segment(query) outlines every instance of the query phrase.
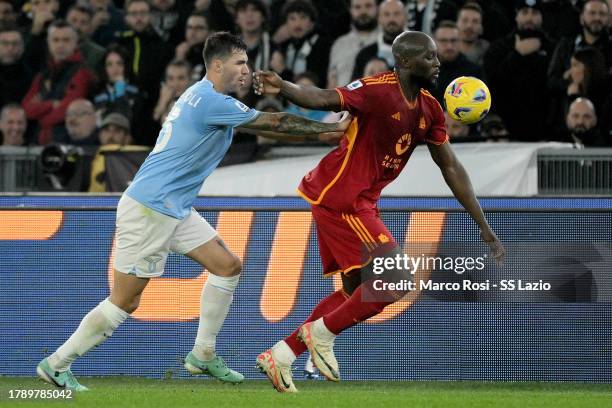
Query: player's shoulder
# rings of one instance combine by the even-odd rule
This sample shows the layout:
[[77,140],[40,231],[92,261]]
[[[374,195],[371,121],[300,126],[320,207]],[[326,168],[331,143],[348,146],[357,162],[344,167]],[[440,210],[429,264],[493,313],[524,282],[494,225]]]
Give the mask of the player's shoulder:
[[355,80],[344,87],[349,91],[353,91],[357,90],[370,92],[383,91],[389,86],[395,86],[397,83],[397,78],[394,72],[384,72],[376,75],[365,77]]
[[387,71],[389,72],[384,72],[370,76],[362,78],[361,80],[366,86],[373,87],[385,87],[391,85],[395,85],[398,83],[398,79],[395,73],[391,71]]
[[195,95],[202,96],[208,103],[205,105],[212,106],[217,106],[218,107],[226,105],[235,105],[244,111],[249,110],[246,106],[230,95],[218,92],[214,88],[210,82],[205,79],[203,79],[190,87],[185,93],[187,97],[194,97],[190,95]]
[[421,89],[420,94],[421,101],[427,106],[436,110],[440,109],[441,110],[442,108],[440,104],[436,98],[428,91],[425,89]]

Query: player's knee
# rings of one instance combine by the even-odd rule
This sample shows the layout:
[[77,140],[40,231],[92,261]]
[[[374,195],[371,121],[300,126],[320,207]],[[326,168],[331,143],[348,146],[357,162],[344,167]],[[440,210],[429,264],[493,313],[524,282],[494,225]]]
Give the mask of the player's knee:
[[134,312],[138,307],[139,306],[139,302],[131,302],[123,305],[121,308],[123,310],[127,313],[130,314]]
[[235,276],[241,273],[242,271],[242,264],[241,260],[237,257],[234,256],[229,262],[226,268],[226,276]]
[[139,306],[141,296],[139,295],[124,300],[124,301],[119,307],[127,313],[130,314],[137,310]]

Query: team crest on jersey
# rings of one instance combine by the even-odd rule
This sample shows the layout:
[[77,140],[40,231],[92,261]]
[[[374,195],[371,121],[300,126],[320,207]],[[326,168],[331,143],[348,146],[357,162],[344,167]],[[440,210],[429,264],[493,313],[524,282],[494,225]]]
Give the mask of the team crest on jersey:
[[235,101],[235,105],[241,110],[244,112],[247,112],[251,109],[248,106],[239,101]]
[[351,91],[359,88],[363,86],[363,83],[359,80],[357,80],[347,85],[347,89],[351,90]]
[[406,152],[409,148],[411,143],[411,134],[403,134],[398,140],[395,147],[397,156],[401,155]]

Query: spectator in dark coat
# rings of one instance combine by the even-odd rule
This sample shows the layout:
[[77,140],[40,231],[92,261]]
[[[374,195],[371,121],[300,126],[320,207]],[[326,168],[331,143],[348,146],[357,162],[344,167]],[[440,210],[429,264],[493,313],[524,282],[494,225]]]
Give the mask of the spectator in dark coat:
[[546,83],[547,68],[550,60],[552,45],[542,30],[542,16],[538,1],[526,2],[517,9],[515,19],[517,28],[506,37],[492,43],[484,58],[484,70],[492,96],[493,110],[501,116],[507,127],[513,140],[526,141],[551,140],[554,136],[547,126],[546,119],[548,117],[549,95]]
[[30,86],[32,78],[32,72],[23,60],[24,44],[21,33],[15,28],[0,28],[0,107],[10,102],[20,102],[26,93]]
[[284,57],[285,67],[283,76],[291,78],[296,75],[309,71],[317,75],[317,86],[325,87],[326,82],[331,42],[316,31],[316,26],[318,15],[317,11],[309,0],[297,0],[287,3],[283,9],[289,32],[290,38],[279,47]]
[[159,129],[158,125],[152,120],[152,113],[159,94],[160,85],[166,65],[171,59],[173,52],[162,40],[151,26],[151,15],[149,2],[145,0],[127,0],[125,8],[126,16],[126,22],[130,30],[120,33],[117,42],[127,50],[129,57],[128,65],[134,74],[135,84],[140,91],[143,102],[139,109],[134,111],[134,122],[138,124],[133,133],[134,140],[137,144],[150,146],[154,145]]
[[550,63],[548,75],[548,81],[549,87],[553,93],[554,97],[561,97],[566,92],[569,81],[569,70],[571,57],[577,49],[589,46],[597,48],[604,56],[608,70],[612,65],[612,42],[609,37],[607,29],[607,25],[609,20],[609,8],[608,3],[604,0],[587,0],[582,7],[580,17],[580,21],[582,28],[580,34],[574,37],[566,37],[560,40],[555,49]]

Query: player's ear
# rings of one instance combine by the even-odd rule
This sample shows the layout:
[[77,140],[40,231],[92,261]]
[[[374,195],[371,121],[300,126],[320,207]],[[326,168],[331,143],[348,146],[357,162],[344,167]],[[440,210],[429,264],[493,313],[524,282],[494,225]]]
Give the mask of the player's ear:
[[411,63],[415,60],[413,58],[409,58],[404,56],[405,57],[400,57],[398,62],[400,67],[404,69],[409,69],[410,71],[413,67],[413,64]]
[[217,58],[213,59],[213,69],[216,73],[220,74],[222,72],[223,68],[223,61],[221,60],[222,59]]

